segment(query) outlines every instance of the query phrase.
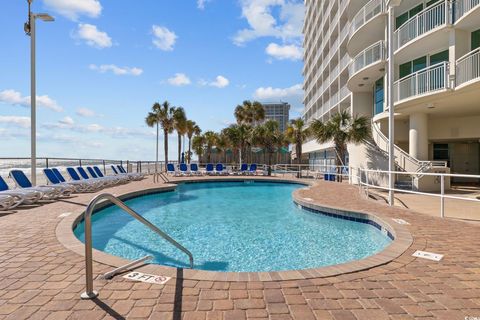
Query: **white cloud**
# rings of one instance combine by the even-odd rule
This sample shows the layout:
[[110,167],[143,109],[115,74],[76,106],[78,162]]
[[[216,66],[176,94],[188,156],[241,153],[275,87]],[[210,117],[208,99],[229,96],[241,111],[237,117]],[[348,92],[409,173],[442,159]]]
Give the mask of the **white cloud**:
[[71,117],[67,116],[65,117],[61,120],[58,122],[67,126],[71,126],[75,124],[74,120]]
[[79,108],[76,110],[76,114],[79,116],[84,117],[92,117],[96,116],[96,114],[93,110],[86,108]]
[[183,73],[176,73],[174,77],[170,78],[167,80],[169,84],[176,86],[183,86],[188,85],[192,82],[191,81],[188,76]]
[[230,81],[225,77],[221,75],[220,75],[216,77],[215,80],[210,82],[203,79],[199,80],[198,84],[202,86],[210,86],[219,88],[223,88],[227,87],[230,83]]
[[210,85],[219,88],[223,88],[229,85],[229,83],[230,83],[228,79],[220,75],[218,76],[217,76],[215,81],[211,82]]
[[135,67],[119,67],[115,65],[111,64],[107,65],[103,64],[98,66],[94,64],[90,64],[89,67],[91,70],[95,70],[101,73],[111,72],[116,75],[129,75],[138,76],[142,74],[143,73],[143,69]]
[[[233,40],[236,45],[242,45],[251,40],[261,37],[273,37],[281,39],[284,41],[295,42],[299,42],[302,36],[302,28],[305,8],[304,7],[303,1],[287,0],[241,0],[242,12],[242,16],[248,21],[249,28],[238,31]],[[278,10],[279,14],[277,15],[273,14]]]
[[206,3],[210,2],[212,0],[197,0],[197,8],[201,10],[204,10],[205,8]]
[[154,37],[152,41],[155,46],[161,50],[166,51],[172,51],[178,37],[177,36],[173,31],[171,31],[165,27],[156,25],[152,25],[152,32]]
[[89,17],[96,18],[101,14],[102,8],[101,3],[97,0],[43,0],[47,8],[56,12],[72,20],[77,20],[80,15],[85,15]]
[[30,126],[31,121],[30,117],[16,116],[0,116],[0,123],[12,125],[17,126],[24,128],[29,128]]
[[255,92],[253,96],[257,99],[264,100],[276,100],[303,95],[303,90],[301,84],[297,84],[288,88],[259,87]]
[[105,32],[99,30],[96,25],[88,24],[78,24],[78,28],[73,37],[84,41],[90,46],[101,49],[110,47],[113,45],[111,37]]
[[[0,92],[0,102],[13,105],[19,105],[25,107],[30,107],[31,102],[30,96],[22,96],[20,92],[10,89],[8,89]],[[40,106],[52,110],[56,112],[63,112],[63,107],[59,106],[57,102],[49,97],[48,95],[43,95],[41,96],[37,96],[36,101],[38,106]]]
[[266,51],[266,53],[271,56],[277,59],[282,60],[300,60],[302,57],[302,50],[300,46],[294,45],[279,45],[275,43],[271,43],[267,46]]

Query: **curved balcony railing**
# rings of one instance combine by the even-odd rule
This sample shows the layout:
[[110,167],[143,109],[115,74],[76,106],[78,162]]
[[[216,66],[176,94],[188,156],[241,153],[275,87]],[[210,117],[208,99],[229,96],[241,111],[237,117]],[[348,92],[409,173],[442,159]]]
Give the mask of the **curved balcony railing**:
[[351,36],[359,29],[369,21],[380,14],[385,12],[385,5],[383,0],[371,0],[355,15],[353,19],[351,24],[350,35]]
[[455,23],[457,21],[470,11],[476,7],[480,7],[480,0],[458,0],[453,3],[454,13],[454,19]]
[[394,82],[394,101],[396,102],[413,97],[438,91],[449,88],[448,78],[449,68],[449,62],[442,62],[440,63],[426,68]]
[[473,50],[457,60],[456,65],[456,84],[457,86],[462,84],[476,79],[480,79],[480,48],[476,48],[478,49]]
[[372,45],[358,54],[353,60],[350,66],[350,77],[359,71],[366,67],[379,61],[385,60],[385,46],[384,41],[379,41]]
[[400,48],[407,43],[428,32],[440,26],[450,23],[451,18],[450,2],[446,0],[436,5],[427,8],[411,18],[396,30],[394,36],[395,37],[394,44],[395,50]]

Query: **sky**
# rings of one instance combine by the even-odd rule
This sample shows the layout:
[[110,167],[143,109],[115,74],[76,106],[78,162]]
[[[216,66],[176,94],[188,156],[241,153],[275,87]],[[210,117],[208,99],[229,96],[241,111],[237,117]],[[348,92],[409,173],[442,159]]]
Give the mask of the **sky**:
[[[217,131],[234,122],[233,109],[244,100],[257,100],[263,102],[287,101],[292,105],[291,118],[300,116],[302,109],[302,29],[304,10],[303,0],[35,0],[31,11],[39,13],[47,12],[55,18],[54,22],[37,21],[37,156],[42,157],[76,157],[110,159],[151,160],[155,158],[155,131],[145,125],[145,118],[154,102],[168,101],[174,106],[184,106],[188,118],[197,122],[203,131],[212,130]],[[0,6],[4,14],[0,22],[0,156],[5,157],[30,157],[30,38],[24,34],[23,25],[27,18],[27,0],[3,1]],[[169,158],[176,158],[176,134],[169,138]]]

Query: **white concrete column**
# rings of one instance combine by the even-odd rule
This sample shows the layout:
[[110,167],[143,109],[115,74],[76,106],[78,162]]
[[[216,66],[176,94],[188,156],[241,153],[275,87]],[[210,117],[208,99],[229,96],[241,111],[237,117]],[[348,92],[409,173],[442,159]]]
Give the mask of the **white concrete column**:
[[410,115],[409,124],[409,155],[419,160],[428,160],[428,118],[427,114],[423,113],[416,113]]

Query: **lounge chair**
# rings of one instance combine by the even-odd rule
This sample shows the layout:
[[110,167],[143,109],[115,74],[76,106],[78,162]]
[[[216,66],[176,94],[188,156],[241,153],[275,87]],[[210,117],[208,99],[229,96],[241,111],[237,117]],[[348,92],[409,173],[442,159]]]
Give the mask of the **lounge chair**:
[[101,186],[102,188],[107,187],[109,187],[113,185],[113,182],[108,180],[100,179],[94,177],[90,177],[87,173],[84,168],[79,166],[79,167],[76,168],[77,171],[84,180],[87,180],[96,181],[101,184]]
[[66,188],[70,188],[73,194],[74,193],[80,193],[84,192],[85,188],[85,184],[75,183],[71,183],[63,182],[58,178],[56,173],[52,169],[48,168],[44,168],[46,169],[43,169],[44,174],[47,179],[49,185],[52,185],[63,186]]
[[54,172],[58,180],[62,183],[67,183],[72,185],[76,185],[80,186],[81,191],[78,191],[83,193],[86,192],[95,192],[99,189],[98,188],[95,183],[85,181],[80,178],[76,172],[75,173],[79,179],[80,180],[74,180],[73,177],[71,181],[67,181],[63,176],[60,171],[56,168],[55,168],[50,169]]
[[137,181],[144,179],[146,176],[146,175],[142,173],[134,172],[128,173],[122,165],[117,165],[117,167],[121,173],[128,175],[134,178],[134,180],[138,180]]
[[190,172],[195,175],[201,175],[201,172],[200,172],[197,164],[195,163],[191,164],[190,165]]
[[87,178],[87,179],[82,178],[73,167],[67,167],[66,169],[72,181],[77,181],[88,184],[89,187],[92,193],[93,192],[100,190],[104,185],[105,184],[97,180]]
[[220,175],[224,175],[229,173],[225,170],[225,169],[224,165],[221,163],[217,163],[215,167],[215,173]]
[[98,177],[105,177],[115,179],[117,179],[119,183],[127,183],[131,180],[129,178],[125,176],[126,177],[118,176],[105,176],[98,166],[94,166],[93,168]]
[[251,175],[256,175],[257,173],[257,164],[253,163],[250,166],[248,173]]
[[238,173],[243,175],[247,174],[248,170],[248,164],[246,163],[242,163],[239,171],[238,172]]
[[191,174],[188,169],[188,167],[185,163],[181,163],[179,166],[179,168],[181,175],[188,176],[186,175],[191,175]]
[[214,165],[210,163],[209,162],[206,166],[206,173],[207,175],[211,175],[214,174]]
[[179,174],[174,165],[175,164],[169,163],[167,165],[167,174],[173,175],[174,176],[178,176]]
[[130,180],[128,181],[138,180],[134,176],[128,173],[123,173],[119,168],[114,165],[111,165],[111,168],[114,173],[114,175],[120,177],[124,177],[128,179]]
[[19,205],[22,202],[18,203],[16,202],[13,196],[7,195],[0,195],[0,211],[5,211],[13,208]]
[[88,172],[88,173],[92,179],[104,182],[107,186],[114,186],[119,184],[119,179],[113,179],[109,177],[102,177],[98,176],[94,169],[91,167],[89,166],[85,168]]
[[33,187],[32,183],[30,181],[23,171],[19,170],[11,170],[9,175],[14,181],[17,187],[23,190],[29,190],[38,191],[43,194],[42,199],[49,200],[53,200],[58,198],[62,196],[69,196],[71,193],[71,191],[61,186],[37,186]]
[[18,204],[14,206],[22,204],[33,204],[39,201],[43,197],[43,193],[39,191],[33,190],[17,189],[11,190],[5,181],[0,175],[0,195],[7,195],[13,197]]

